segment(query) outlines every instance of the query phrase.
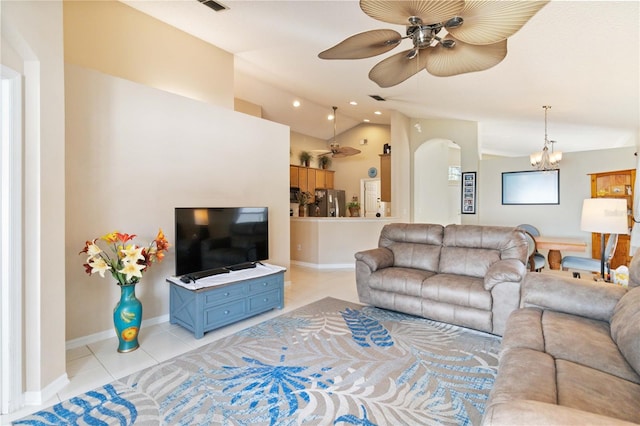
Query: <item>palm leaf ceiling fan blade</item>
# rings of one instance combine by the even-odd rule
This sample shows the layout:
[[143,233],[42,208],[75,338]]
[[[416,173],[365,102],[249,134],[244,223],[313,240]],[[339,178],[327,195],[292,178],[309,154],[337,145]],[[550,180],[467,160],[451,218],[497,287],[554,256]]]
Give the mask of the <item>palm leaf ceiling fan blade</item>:
[[377,0],[360,0],[360,7],[366,14],[373,18],[384,22],[401,25],[408,25],[410,16],[419,18],[426,24],[446,21],[450,18],[458,15],[464,6],[465,2],[461,0],[419,0],[399,1]]
[[[506,57],[507,51],[507,40],[505,39],[497,43],[486,45],[476,45],[465,43],[461,41],[456,41],[455,48],[451,49],[439,45],[432,49],[426,61],[426,70],[431,74],[436,76],[445,77],[466,73],[486,70],[498,64]],[[453,37],[449,36],[445,39],[453,39]]]
[[455,38],[467,43],[481,45],[494,43],[506,39],[514,34],[519,30],[543,7],[547,4],[550,0],[527,0],[507,1],[485,0],[466,1],[463,9],[459,14],[464,20],[463,26],[447,29]]
[[404,81],[425,68],[429,54],[429,50],[423,49],[418,51],[418,54],[413,59],[409,59],[407,55],[413,52],[413,48],[391,56],[385,59],[374,66],[369,73],[369,78],[383,88],[394,86]]
[[346,39],[334,46],[322,52],[318,56],[322,59],[360,59],[372,57],[389,51],[396,47],[402,39],[402,35],[393,30],[382,29],[376,30],[368,31],[354,35]]

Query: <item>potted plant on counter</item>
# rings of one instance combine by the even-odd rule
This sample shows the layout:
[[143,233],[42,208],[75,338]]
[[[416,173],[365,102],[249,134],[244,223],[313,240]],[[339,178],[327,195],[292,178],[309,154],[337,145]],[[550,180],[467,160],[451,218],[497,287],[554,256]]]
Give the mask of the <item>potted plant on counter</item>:
[[351,218],[352,217],[359,217],[360,215],[360,203],[358,202],[358,198],[357,196],[353,196],[351,202],[349,202],[347,206],[349,210]]

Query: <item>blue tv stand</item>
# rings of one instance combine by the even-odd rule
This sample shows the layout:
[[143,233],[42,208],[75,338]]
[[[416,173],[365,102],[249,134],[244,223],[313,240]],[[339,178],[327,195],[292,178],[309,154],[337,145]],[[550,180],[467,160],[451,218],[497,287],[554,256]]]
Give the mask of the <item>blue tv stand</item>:
[[173,277],[166,279],[170,284],[170,323],[180,325],[192,332],[197,339],[203,337],[204,333],[275,308],[282,309],[284,305],[284,268],[265,266],[250,270],[243,270],[198,280],[191,287],[203,287],[199,288],[188,288],[180,282],[179,277]]

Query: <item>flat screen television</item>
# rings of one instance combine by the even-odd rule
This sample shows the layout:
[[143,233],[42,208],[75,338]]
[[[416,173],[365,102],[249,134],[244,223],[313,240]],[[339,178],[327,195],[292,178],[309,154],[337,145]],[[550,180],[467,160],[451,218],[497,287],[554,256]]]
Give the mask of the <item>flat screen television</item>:
[[268,207],[181,208],[175,208],[175,235],[176,275],[189,274],[265,260],[269,259]]
[[512,205],[525,204],[529,205],[538,204],[560,204],[559,170],[550,170],[546,171],[529,171],[507,172],[502,172],[502,205]]

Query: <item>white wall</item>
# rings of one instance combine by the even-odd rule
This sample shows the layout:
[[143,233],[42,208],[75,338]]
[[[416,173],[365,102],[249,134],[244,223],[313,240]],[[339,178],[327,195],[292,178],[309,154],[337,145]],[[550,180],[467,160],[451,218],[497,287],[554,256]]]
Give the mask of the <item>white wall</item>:
[[478,206],[479,223],[486,225],[517,225],[523,223],[530,223],[537,227],[542,234],[552,236],[563,236],[581,238],[589,244],[586,253],[571,253],[575,255],[589,256],[591,252],[591,234],[580,230],[580,224],[582,201],[586,198],[590,198],[590,173],[629,169],[635,168],[635,147],[568,153],[563,153],[563,159],[560,165],[560,205],[501,205],[501,182],[502,172],[513,171],[531,170],[528,157],[508,158],[497,158],[480,161],[480,168],[477,180],[479,201]]
[[[66,236],[67,296],[67,340],[112,329],[112,309],[119,297],[119,290],[111,277],[87,276],[82,265],[86,259],[78,254],[86,241],[115,230],[138,235],[141,243],[151,241],[161,226],[170,242],[174,242],[174,207],[195,206],[268,206],[270,215],[270,253],[272,262],[286,267],[289,263],[288,165],[289,159],[289,127],[159,90],[67,63],[65,72],[67,137],[66,200],[68,230]],[[153,265],[138,287],[138,295],[143,304],[144,320],[169,313],[167,276],[174,274],[174,253],[171,249],[163,263]]]

